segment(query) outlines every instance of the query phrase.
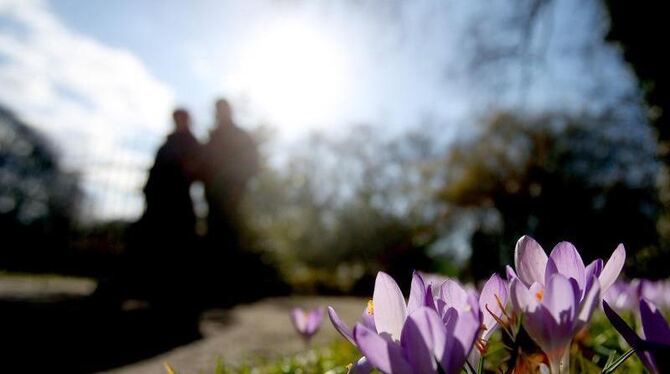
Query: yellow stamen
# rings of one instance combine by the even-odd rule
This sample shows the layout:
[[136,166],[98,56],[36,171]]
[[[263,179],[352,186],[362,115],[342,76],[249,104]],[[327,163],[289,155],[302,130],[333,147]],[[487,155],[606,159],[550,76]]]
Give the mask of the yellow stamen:
[[542,301],[544,293],[544,291],[542,290],[538,290],[540,291],[536,292],[535,296],[538,301]]
[[370,299],[367,304],[367,311],[368,315],[373,315],[374,313],[374,304],[372,299]]

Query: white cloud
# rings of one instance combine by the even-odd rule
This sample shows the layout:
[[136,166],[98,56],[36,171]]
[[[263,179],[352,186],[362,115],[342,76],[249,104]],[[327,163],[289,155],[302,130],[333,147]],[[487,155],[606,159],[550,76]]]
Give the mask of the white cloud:
[[[141,209],[140,189],[154,150],[167,128],[174,95],[170,88],[152,76],[140,60],[128,51],[104,45],[93,39],[69,29],[53,14],[45,2],[29,0],[0,0],[0,88],[0,102],[50,137],[61,151],[65,165],[82,173],[85,189],[95,196],[92,212],[105,216],[136,216]],[[125,196],[124,201],[113,198],[114,204],[109,201],[113,196]],[[101,194],[95,191],[109,191]]]

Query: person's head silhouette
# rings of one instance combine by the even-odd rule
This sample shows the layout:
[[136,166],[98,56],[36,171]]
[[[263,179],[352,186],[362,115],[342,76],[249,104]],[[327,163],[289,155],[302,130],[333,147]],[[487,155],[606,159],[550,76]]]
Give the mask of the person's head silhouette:
[[190,130],[190,117],[189,112],[182,108],[179,108],[173,111],[173,118],[175,126],[175,132],[184,132]]
[[216,124],[219,126],[225,126],[233,124],[232,117],[232,109],[229,103],[226,99],[221,98],[215,101],[215,114]]

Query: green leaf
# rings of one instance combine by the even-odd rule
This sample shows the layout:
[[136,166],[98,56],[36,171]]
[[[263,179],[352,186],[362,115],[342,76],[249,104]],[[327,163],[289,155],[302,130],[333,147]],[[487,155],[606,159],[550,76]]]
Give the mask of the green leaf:
[[[608,359],[608,363],[609,363],[602,371],[603,374],[610,374],[612,373],[631,356],[635,351],[633,348],[631,348],[627,351],[617,359],[611,362],[610,363],[610,359]],[[611,355],[610,358],[612,357]]]

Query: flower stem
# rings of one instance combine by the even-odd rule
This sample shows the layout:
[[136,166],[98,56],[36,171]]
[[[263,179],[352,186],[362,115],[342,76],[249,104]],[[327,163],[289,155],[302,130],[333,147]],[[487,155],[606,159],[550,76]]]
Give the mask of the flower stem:
[[549,363],[550,365],[550,369],[552,374],[568,374],[570,370],[569,371],[570,361],[570,351],[569,346],[565,351],[562,356],[556,356],[551,358]]

